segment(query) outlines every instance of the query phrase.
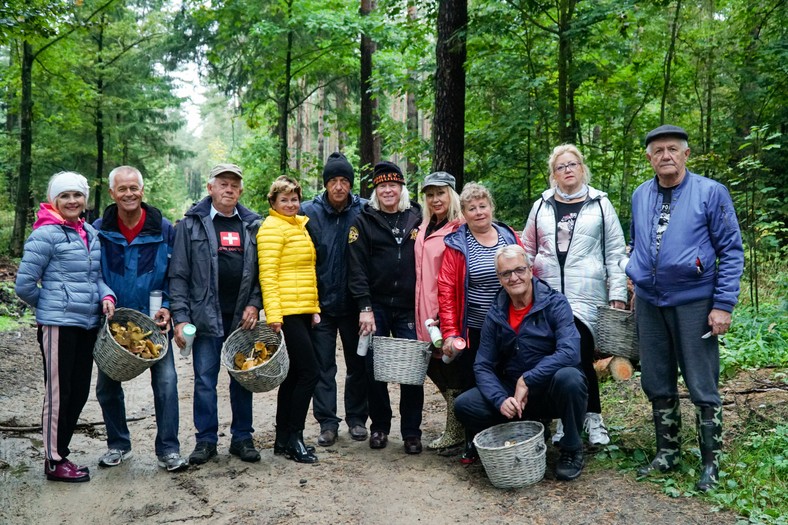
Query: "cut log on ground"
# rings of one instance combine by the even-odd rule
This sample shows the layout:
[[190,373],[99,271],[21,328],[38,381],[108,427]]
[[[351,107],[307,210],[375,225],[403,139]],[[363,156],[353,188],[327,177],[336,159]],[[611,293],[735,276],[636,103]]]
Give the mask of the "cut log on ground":
[[611,359],[611,360],[608,366],[609,371],[614,380],[619,381],[624,381],[628,380],[633,376],[634,368],[630,360],[624,357],[616,356]]
[[594,362],[594,368],[596,372],[597,376],[599,380],[604,380],[610,376],[609,363],[613,358],[612,356],[606,358],[600,359]]

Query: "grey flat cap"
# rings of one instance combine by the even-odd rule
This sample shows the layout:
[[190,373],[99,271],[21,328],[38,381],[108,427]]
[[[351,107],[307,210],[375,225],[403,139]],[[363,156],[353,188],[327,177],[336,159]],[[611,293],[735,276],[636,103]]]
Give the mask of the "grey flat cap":
[[210,177],[213,178],[225,173],[233,175],[241,179],[243,178],[242,171],[237,165],[229,163],[221,163],[213,167],[210,173]]
[[659,138],[677,138],[685,140],[689,139],[687,132],[681,127],[670,125],[663,125],[654,129],[647,134],[645,140],[645,146],[648,146],[649,143]]
[[456,181],[453,175],[446,172],[440,171],[430,174],[426,177],[422,186],[422,193],[427,187],[434,186],[449,186],[456,191]]

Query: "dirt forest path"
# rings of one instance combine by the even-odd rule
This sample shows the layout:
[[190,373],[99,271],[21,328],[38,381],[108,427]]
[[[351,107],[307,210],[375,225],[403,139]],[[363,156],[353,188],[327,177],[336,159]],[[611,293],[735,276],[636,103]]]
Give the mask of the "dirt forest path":
[[[218,460],[179,474],[169,474],[158,468],[153,451],[155,425],[148,372],[124,385],[135,456],[118,467],[102,470],[96,463],[106,447],[103,424],[89,424],[78,430],[72,443],[72,459],[91,468],[91,482],[73,485],[45,481],[40,431],[20,432],[0,431],[0,524],[123,524],[127,523],[244,524],[364,524],[368,523],[419,524],[471,523],[476,524],[721,524],[736,523],[736,515],[714,512],[711,506],[695,499],[666,497],[654,484],[636,482],[632,476],[600,468],[590,456],[582,476],[574,482],[556,482],[552,474],[557,453],[549,451],[546,478],[535,486],[506,492],[491,486],[480,464],[465,469],[454,457],[443,457],[430,450],[413,457],[403,453],[396,413],[389,447],[381,451],[370,450],[366,442],[352,442],[342,426],[337,446],[318,449],[319,464],[302,465],[272,454],[275,393],[255,394],[255,442],[262,449],[262,461],[251,465],[229,456],[229,404],[226,373],[220,383],[220,436]],[[41,360],[33,327],[0,334],[0,427],[39,426],[43,387]],[[181,402],[180,436],[183,455],[189,455],[194,445],[191,411],[192,370],[190,360],[176,356]],[[442,424],[442,399],[429,381],[425,387],[424,443],[437,436]],[[101,423],[101,414],[93,389],[80,422]],[[306,440],[314,445],[319,429],[310,412],[305,433]],[[398,401],[398,387],[391,386],[393,405]]]

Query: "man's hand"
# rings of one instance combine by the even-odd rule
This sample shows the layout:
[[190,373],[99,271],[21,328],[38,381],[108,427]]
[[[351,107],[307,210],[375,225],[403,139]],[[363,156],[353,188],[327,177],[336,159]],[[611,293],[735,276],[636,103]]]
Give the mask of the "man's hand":
[[521,375],[517,381],[514,395],[514,399],[517,401],[520,408],[520,416],[527,403],[528,399],[529,389],[525,382],[523,377]]
[[259,312],[257,308],[253,306],[248,306],[244,309],[241,320],[240,327],[246,330],[250,330],[255,328],[259,319]]
[[169,330],[171,325],[170,321],[171,317],[169,310],[163,307],[159,309],[154,318],[154,322],[161,330],[161,332],[166,334]]
[[359,317],[359,325],[360,329],[359,334],[361,336],[367,335],[371,333],[374,334],[376,331],[375,321],[373,312],[360,312]]
[[502,404],[500,408],[500,412],[508,419],[512,419],[516,416],[517,417],[522,417],[522,408],[519,402],[513,397],[508,397]]
[[708,317],[708,325],[711,327],[712,335],[717,336],[725,334],[729,329],[731,322],[731,313],[720,309],[712,309]]
[[186,341],[183,336],[183,328],[190,323],[185,322],[181,322],[174,326],[174,339],[179,348],[186,348]]

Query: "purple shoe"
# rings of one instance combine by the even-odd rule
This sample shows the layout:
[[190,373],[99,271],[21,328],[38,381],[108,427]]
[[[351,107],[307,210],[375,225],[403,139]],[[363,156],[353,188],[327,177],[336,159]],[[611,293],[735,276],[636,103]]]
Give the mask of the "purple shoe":
[[86,482],[90,480],[89,473],[78,470],[74,464],[69,461],[64,461],[60,463],[56,463],[49,460],[45,460],[45,473],[48,480],[74,483],[79,482]]
[[78,465],[74,463],[67,459],[63,462],[70,464],[71,468],[80,472],[85,472],[83,473],[89,474],[89,467],[87,466]]

